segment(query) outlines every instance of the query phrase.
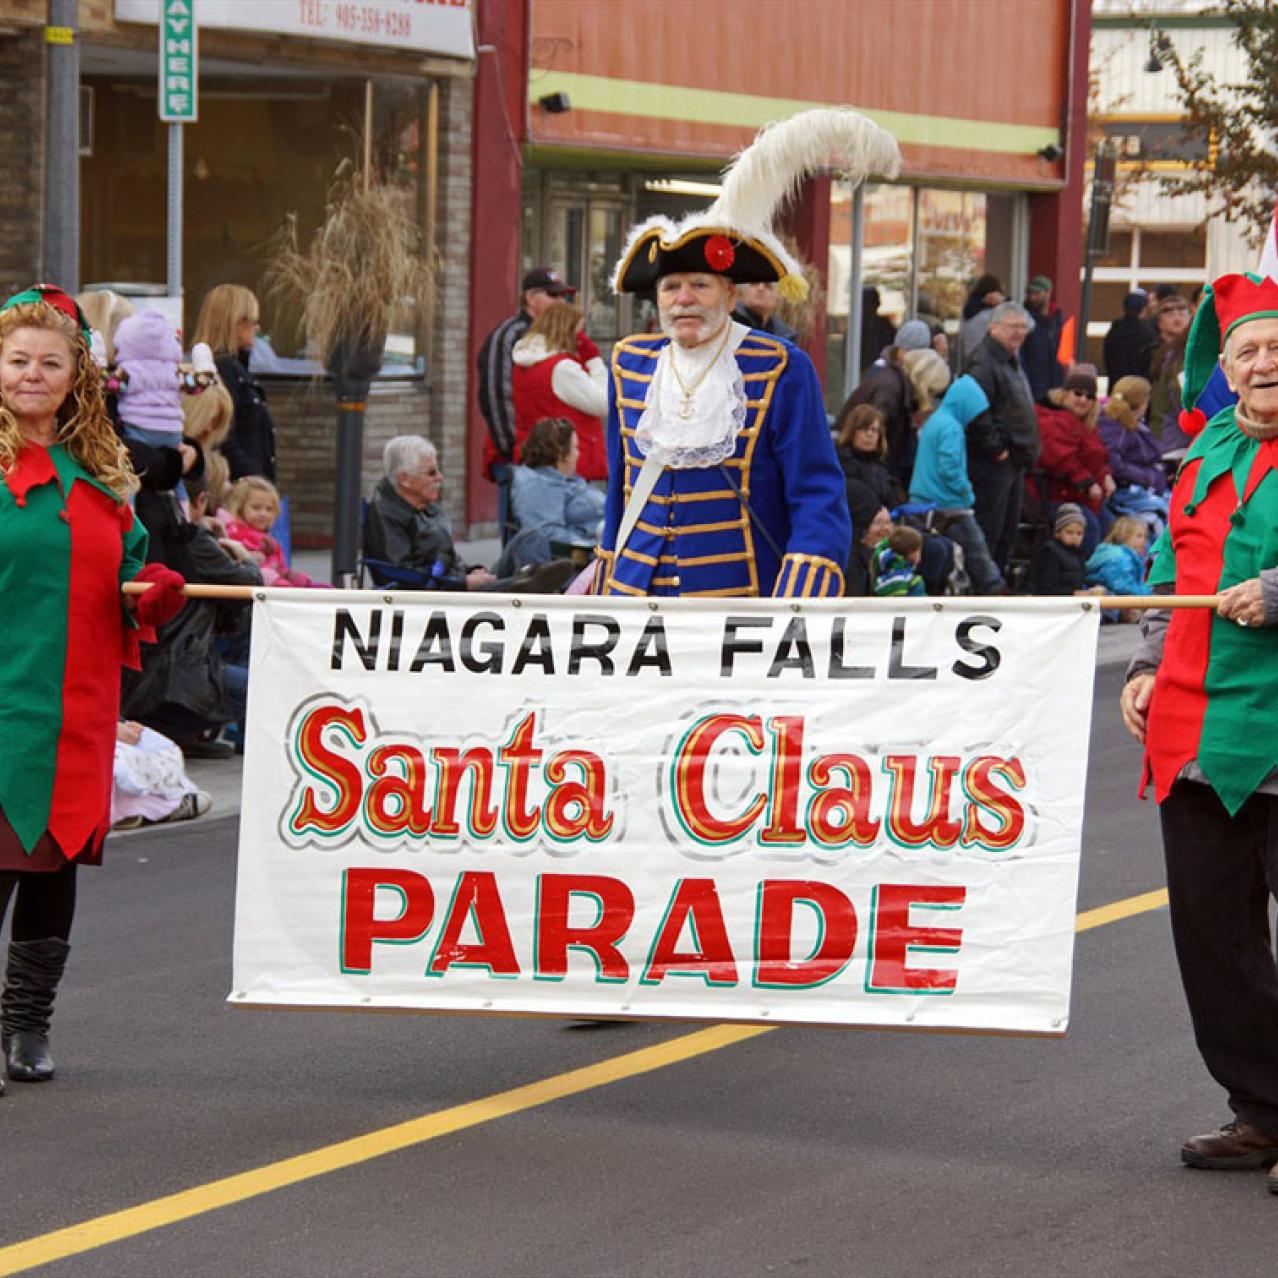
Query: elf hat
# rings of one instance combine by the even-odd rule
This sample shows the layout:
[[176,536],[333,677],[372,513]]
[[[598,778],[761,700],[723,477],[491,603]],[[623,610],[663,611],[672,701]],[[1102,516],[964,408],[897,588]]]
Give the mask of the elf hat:
[[658,215],[634,227],[613,272],[613,288],[620,293],[650,290],[662,276],[678,273],[710,273],[724,276],[735,283],[774,282],[784,298],[801,299],[808,291],[800,265],[771,230],[774,212],[808,175],[832,168],[859,182],[872,172],[891,178],[899,171],[900,159],[896,138],[860,114],[843,107],[813,109],[765,127],[727,169],[719,196],[710,207],[675,222]]
[[10,297],[0,307],[1,312],[17,306],[44,303],[65,314],[75,322],[86,344],[91,344],[91,329],[81,309],[72,297],[56,286],[44,283],[38,283]]
[[1262,318],[1278,318],[1278,282],[1271,278],[1248,273],[1224,275],[1205,287],[1188,337],[1185,356],[1183,402],[1187,409],[1193,409],[1220,357],[1225,341],[1234,328],[1245,321]]

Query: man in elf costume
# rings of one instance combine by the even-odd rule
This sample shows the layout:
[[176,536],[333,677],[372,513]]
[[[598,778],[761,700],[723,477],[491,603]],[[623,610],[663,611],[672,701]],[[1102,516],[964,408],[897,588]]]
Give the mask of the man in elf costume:
[[[1226,275],[1206,290],[1188,339],[1183,402],[1195,405],[1218,359],[1238,400],[1206,420],[1200,408],[1182,412],[1180,424],[1192,438],[1173,494],[1168,528],[1156,547],[1150,580],[1156,591],[1217,596],[1216,610],[1187,608],[1146,615],[1144,646],[1130,665],[1121,703],[1126,726],[1146,745],[1146,777],[1154,782],[1163,832],[1173,935],[1197,1042],[1209,1071],[1226,1090],[1235,1119],[1216,1132],[1190,1138],[1181,1149],[1183,1162],[1200,1168],[1260,1168],[1278,1163],[1278,977],[1268,923],[1269,898],[1278,892],[1278,629],[1278,282],[1253,276]],[[1277,1168],[1269,1173],[1268,1188],[1278,1194]]]
[[609,595],[776,596],[840,596],[851,537],[844,481],[831,443],[819,382],[807,356],[789,343],[732,320],[736,284],[774,282],[785,296],[807,292],[800,267],[770,229],[776,206],[808,172],[831,166],[863,178],[869,171],[894,175],[900,160],[892,136],[849,109],[820,109],[768,127],[733,164],[714,205],[675,224],[659,216],[634,229],[613,275],[617,292],[656,291],[663,333],[627,338],[613,348],[607,431],[609,485],[595,589]]

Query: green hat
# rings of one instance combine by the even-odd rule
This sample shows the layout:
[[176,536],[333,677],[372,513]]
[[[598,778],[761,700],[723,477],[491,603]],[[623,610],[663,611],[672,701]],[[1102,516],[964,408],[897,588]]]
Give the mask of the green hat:
[[91,343],[91,329],[83,312],[73,298],[60,288],[51,284],[38,283],[23,291],[13,295],[0,305],[0,313],[17,306],[44,303],[62,312],[74,321],[86,343]]
[[1249,273],[1224,275],[1205,287],[1188,336],[1184,364],[1184,384],[1182,401],[1187,409],[1193,409],[1219,360],[1225,340],[1233,329],[1245,321],[1261,318],[1278,318],[1278,282],[1269,277]]

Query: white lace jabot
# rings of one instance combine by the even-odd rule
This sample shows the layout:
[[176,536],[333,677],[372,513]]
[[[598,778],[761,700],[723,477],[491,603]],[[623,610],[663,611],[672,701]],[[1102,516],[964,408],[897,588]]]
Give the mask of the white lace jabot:
[[[751,330],[732,320],[726,342],[720,335],[689,350],[672,341],[661,350],[644,409],[636,428],[636,445],[642,456],[655,456],[666,468],[683,469],[718,465],[734,453],[737,435],[746,422],[746,397],[742,375],[734,353]],[[681,415],[686,404],[674,368],[687,386],[696,385],[687,418]]]

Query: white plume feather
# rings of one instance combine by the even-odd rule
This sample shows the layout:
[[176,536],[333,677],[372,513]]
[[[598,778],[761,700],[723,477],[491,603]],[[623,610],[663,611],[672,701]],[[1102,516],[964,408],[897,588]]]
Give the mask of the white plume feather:
[[901,164],[897,142],[891,134],[849,107],[814,109],[766,126],[727,168],[720,196],[702,216],[707,222],[719,222],[751,232],[769,231],[778,206],[795,191],[805,177],[821,170],[836,170],[858,181],[871,174],[895,178]]

